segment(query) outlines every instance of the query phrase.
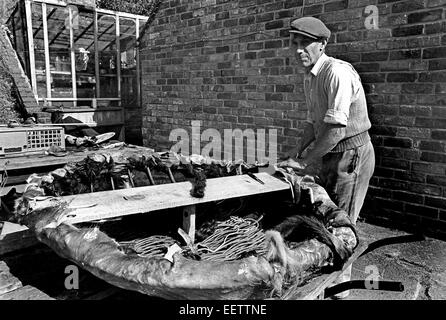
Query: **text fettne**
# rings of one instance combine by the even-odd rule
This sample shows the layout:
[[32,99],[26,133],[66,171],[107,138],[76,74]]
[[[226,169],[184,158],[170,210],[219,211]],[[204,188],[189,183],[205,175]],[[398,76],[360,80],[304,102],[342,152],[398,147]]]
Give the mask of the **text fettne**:
[[192,306],[187,303],[185,307],[180,307],[179,314],[182,315],[205,315],[209,318],[213,312],[222,314],[227,315],[266,315],[267,313],[266,305],[254,305],[250,304],[242,305],[235,304],[225,305],[221,308],[206,306]]

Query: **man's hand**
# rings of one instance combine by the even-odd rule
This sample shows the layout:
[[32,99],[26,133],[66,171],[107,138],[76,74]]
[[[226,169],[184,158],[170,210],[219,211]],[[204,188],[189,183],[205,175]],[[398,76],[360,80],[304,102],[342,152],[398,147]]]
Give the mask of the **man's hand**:
[[284,161],[289,159],[292,158],[296,158],[297,156],[297,152],[296,148],[293,149],[288,151],[283,154],[284,155],[280,157],[280,160]]
[[293,159],[289,158],[288,160],[283,161],[278,164],[278,167],[288,167],[293,169],[297,171],[304,171],[307,166],[307,164],[302,161],[297,161]]

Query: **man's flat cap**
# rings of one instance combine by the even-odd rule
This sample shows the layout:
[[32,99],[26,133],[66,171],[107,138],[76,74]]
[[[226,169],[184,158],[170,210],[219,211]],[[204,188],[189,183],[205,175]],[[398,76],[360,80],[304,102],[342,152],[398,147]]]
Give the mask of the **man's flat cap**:
[[291,23],[290,33],[298,33],[310,38],[317,39],[324,38],[328,39],[332,33],[330,31],[321,20],[313,17],[303,17],[293,20]]

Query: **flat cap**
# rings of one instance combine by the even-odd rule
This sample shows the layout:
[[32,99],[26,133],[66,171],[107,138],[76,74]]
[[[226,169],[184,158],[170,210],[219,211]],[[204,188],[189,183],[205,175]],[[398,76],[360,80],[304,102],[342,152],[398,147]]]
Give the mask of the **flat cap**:
[[310,38],[317,39],[324,38],[328,39],[332,33],[330,31],[321,20],[313,17],[303,17],[293,20],[291,23],[290,33],[298,33]]

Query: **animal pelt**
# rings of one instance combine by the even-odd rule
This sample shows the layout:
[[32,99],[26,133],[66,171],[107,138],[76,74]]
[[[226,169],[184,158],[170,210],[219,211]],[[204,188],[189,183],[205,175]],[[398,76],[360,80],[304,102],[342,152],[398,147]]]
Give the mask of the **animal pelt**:
[[[325,226],[317,217],[308,215],[295,215],[287,218],[267,233],[269,238],[267,238],[269,246],[269,258],[274,260],[276,258],[281,262],[284,267],[295,266],[295,262],[290,254],[283,239],[289,241],[298,242],[315,238],[320,242],[327,245],[331,250],[333,254],[333,267],[336,269],[341,268],[343,263],[347,260],[351,253],[347,248],[342,241],[329,232]],[[278,232],[282,239],[278,239]]]
[[3,196],[0,197],[0,220],[4,220],[6,221],[10,219],[13,215],[13,213],[15,209],[15,201],[20,198],[22,194],[17,192],[15,188],[11,188],[7,194]]
[[45,195],[43,189],[33,184],[29,184],[22,195],[14,200],[14,207],[13,216],[9,220],[11,221],[20,222],[21,218],[28,215],[32,210],[31,206],[31,202],[37,197]]
[[205,172],[200,169],[195,169],[194,172],[194,178],[192,182],[192,186],[193,186],[190,192],[190,194],[194,197],[199,198],[203,198],[206,185],[206,177],[204,173]]
[[204,193],[206,186],[206,175],[205,171],[201,167],[190,164],[185,164],[180,167],[176,169],[181,172],[192,184],[192,188],[190,191],[191,196],[198,198],[204,198]]
[[292,266],[297,266],[297,262],[293,255],[291,251],[287,246],[282,236],[279,231],[273,230],[269,230],[265,232],[265,238],[268,250],[266,256],[267,260],[271,262],[279,262],[284,269],[288,269],[294,267]]

